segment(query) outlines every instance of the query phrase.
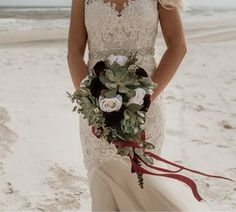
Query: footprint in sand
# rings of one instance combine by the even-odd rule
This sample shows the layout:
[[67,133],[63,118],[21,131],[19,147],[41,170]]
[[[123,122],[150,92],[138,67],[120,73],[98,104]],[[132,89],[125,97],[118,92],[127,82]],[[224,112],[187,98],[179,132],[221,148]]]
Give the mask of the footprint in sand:
[[10,121],[10,118],[6,109],[2,107],[0,107],[0,161],[1,159],[0,166],[0,195],[1,193],[0,202],[0,211],[16,211],[25,210],[29,211],[31,208],[31,204],[26,197],[22,196],[19,191],[15,189],[11,182],[7,181],[5,173],[4,166],[5,166],[4,159],[8,154],[10,152],[12,152],[10,147],[13,143],[17,141],[17,134],[16,134],[6,126],[6,122]]
[[225,145],[217,145],[217,147],[224,148],[229,148],[229,146]]
[[201,105],[196,105],[198,106],[194,109],[199,112],[200,112],[206,109]]
[[203,142],[199,139],[192,139],[192,142],[201,143]]
[[71,210],[78,210],[81,206],[81,198],[86,199],[90,198],[89,190],[87,184],[87,178],[82,176],[78,175],[71,169],[67,170],[57,164],[53,164],[49,171],[50,171],[50,176],[46,179],[45,184],[47,184],[52,192],[50,192],[49,196],[46,196],[44,200],[43,200],[37,205],[36,209],[43,211],[52,211]]
[[226,121],[222,121],[218,124],[221,126],[225,129],[232,130],[230,129],[234,129],[234,127]]
[[168,101],[168,100],[172,102],[173,100],[174,102],[175,98],[174,96],[166,96],[166,100]]
[[7,182],[7,186],[4,191],[5,194],[13,194],[15,192],[13,186],[12,188],[12,184],[9,182]]
[[233,127],[232,126],[228,124],[224,124],[224,128],[227,129],[233,129]]
[[176,88],[182,90],[184,87],[180,85],[175,85]]
[[209,144],[209,142],[200,140],[201,139],[192,139],[191,141],[200,145],[204,145]]
[[[192,103],[191,102],[188,106],[189,109],[199,112],[203,111],[206,109],[201,105],[195,105]],[[186,100],[185,102],[184,100],[185,104],[187,104]]]
[[203,124],[198,124],[198,126],[205,129],[209,129],[209,127]]
[[1,180],[0,185],[0,191],[1,195],[0,202],[0,211],[33,211],[31,204],[27,198],[21,195],[19,191],[15,189],[11,183],[9,182],[4,182],[4,184]]
[[0,107],[0,124],[4,124],[8,121],[10,121],[10,116],[9,118],[8,113],[6,109],[2,107]]
[[11,130],[6,126],[5,125],[6,122],[10,121],[10,116],[9,118],[8,113],[6,109],[2,107],[0,107],[0,158],[3,158],[8,154],[6,153],[11,152],[10,145],[12,144],[16,141],[17,137],[17,135]]
[[174,136],[179,136],[181,133],[183,135],[185,133],[179,130],[173,129],[168,128],[170,129],[166,129],[166,133],[169,135]]
[[234,78],[232,78],[232,79],[224,81],[224,84],[230,85],[235,83],[236,79]]

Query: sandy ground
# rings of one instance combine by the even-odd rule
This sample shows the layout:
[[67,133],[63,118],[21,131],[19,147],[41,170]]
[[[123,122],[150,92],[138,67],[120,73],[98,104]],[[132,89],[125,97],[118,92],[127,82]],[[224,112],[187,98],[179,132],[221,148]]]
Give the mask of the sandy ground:
[[[83,211],[90,210],[90,198],[84,166],[79,136],[79,125],[78,116],[72,112],[72,106],[65,92],[73,90],[66,61],[66,31],[46,31],[39,33],[35,32],[2,33],[0,35],[0,131],[0,211]],[[188,53],[182,65],[171,82],[166,89],[167,115],[167,138],[162,151],[163,156],[180,163],[210,173],[236,178],[236,97],[235,93],[236,87],[235,53],[236,45],[236,27],[214,24],[203,27],[199,24],[186,24],[186,29],[188,44]],[[236,211],[236,183],[222,180],[194,175],[200,191],[214,211]],[[160,37],[156,47],[158,59],[164,49],[163,41]]]

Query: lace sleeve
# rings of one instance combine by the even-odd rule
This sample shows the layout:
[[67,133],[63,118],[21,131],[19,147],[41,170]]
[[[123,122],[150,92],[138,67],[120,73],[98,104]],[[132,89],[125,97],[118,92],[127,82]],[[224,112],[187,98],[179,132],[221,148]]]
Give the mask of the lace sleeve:
[[158,0],[158,4],[159,3],[166,9],[172,9],[168,6],[172,6],[176,7],[182,11],[185,6],[186,1],[184,0]]

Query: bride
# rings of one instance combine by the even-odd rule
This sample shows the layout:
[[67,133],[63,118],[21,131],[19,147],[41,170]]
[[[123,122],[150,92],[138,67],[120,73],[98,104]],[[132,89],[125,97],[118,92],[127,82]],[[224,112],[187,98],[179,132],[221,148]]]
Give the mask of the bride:
[[[184,32],[179,12],[182,6],[183,0],[73,0],[72,6],[68,45],[68,62],[71,76],[75,89],[80,89],[80,83],[91,71],[96,62],[101,60],[110,55],[123,55],[128,54],[135,50],[138,52],[138,65],[142,67],[146,70],[153,81],[157,82],[159,86],[155,89],[151,98],[152,102],[149,110],[147,114],[145,129],[148,141],[155,145],[155,153],[160,156],[165,134],[165,93],[164,89],[173,77],[186,53],[186,46]],[[166,178],[151,176],[144,176],[145,185],[141,190],[137,182],[136,175],[131,173],[130,166],[130,162],[128,158],[117,155],[115,146],[100,141],[92,132],[86,121],[80,115],[80,135],[83,151],[85,167],[86,166],[93,211],[210,211],[205,203],[196,201],[186,186],[179,182]],[[159,23],[162,30],[167,48],[158,65],[157,66],[155,55],[155,45]],[[84,59],[86,44],[88,44],[89,54],[87,64]]]

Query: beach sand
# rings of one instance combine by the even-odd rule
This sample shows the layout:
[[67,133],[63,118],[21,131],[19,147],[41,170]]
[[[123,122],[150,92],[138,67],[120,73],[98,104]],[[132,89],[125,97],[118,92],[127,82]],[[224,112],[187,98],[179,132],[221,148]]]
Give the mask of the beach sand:
[[[66,38],[67,30],[43,30],[39,31],[10,33],[12,32],[0,32],[0,186],[0,211],[28,211],[32,210],[43,211],[90,211],[90,199],[79,136],[79,122],[78,115],[72,112],[72,105],[65,93],[73,90],[66,59],[67,49]],[[236,26],[230,24],[226,25],[217,22],[203,27],[198,23],[190,23],[185,25],[188,45],[188,52],[181,66],[171,82],[166,88],[167,124],[167,135],[162,151],[162,155],[169,159],[184,165],[209,173],[236,178],[236,144],[235,140],[236,130],[236,98],[235,94],[236,86],[236,64],[235,60],[236,48]],[[192,175],[199,187],[199,191],[208,202],[213,211],[236,211],[236,183],[219,179],[203,177],[199,175]],[[156,49],[157,61],[164,50],[163,39],[159,35]]]

